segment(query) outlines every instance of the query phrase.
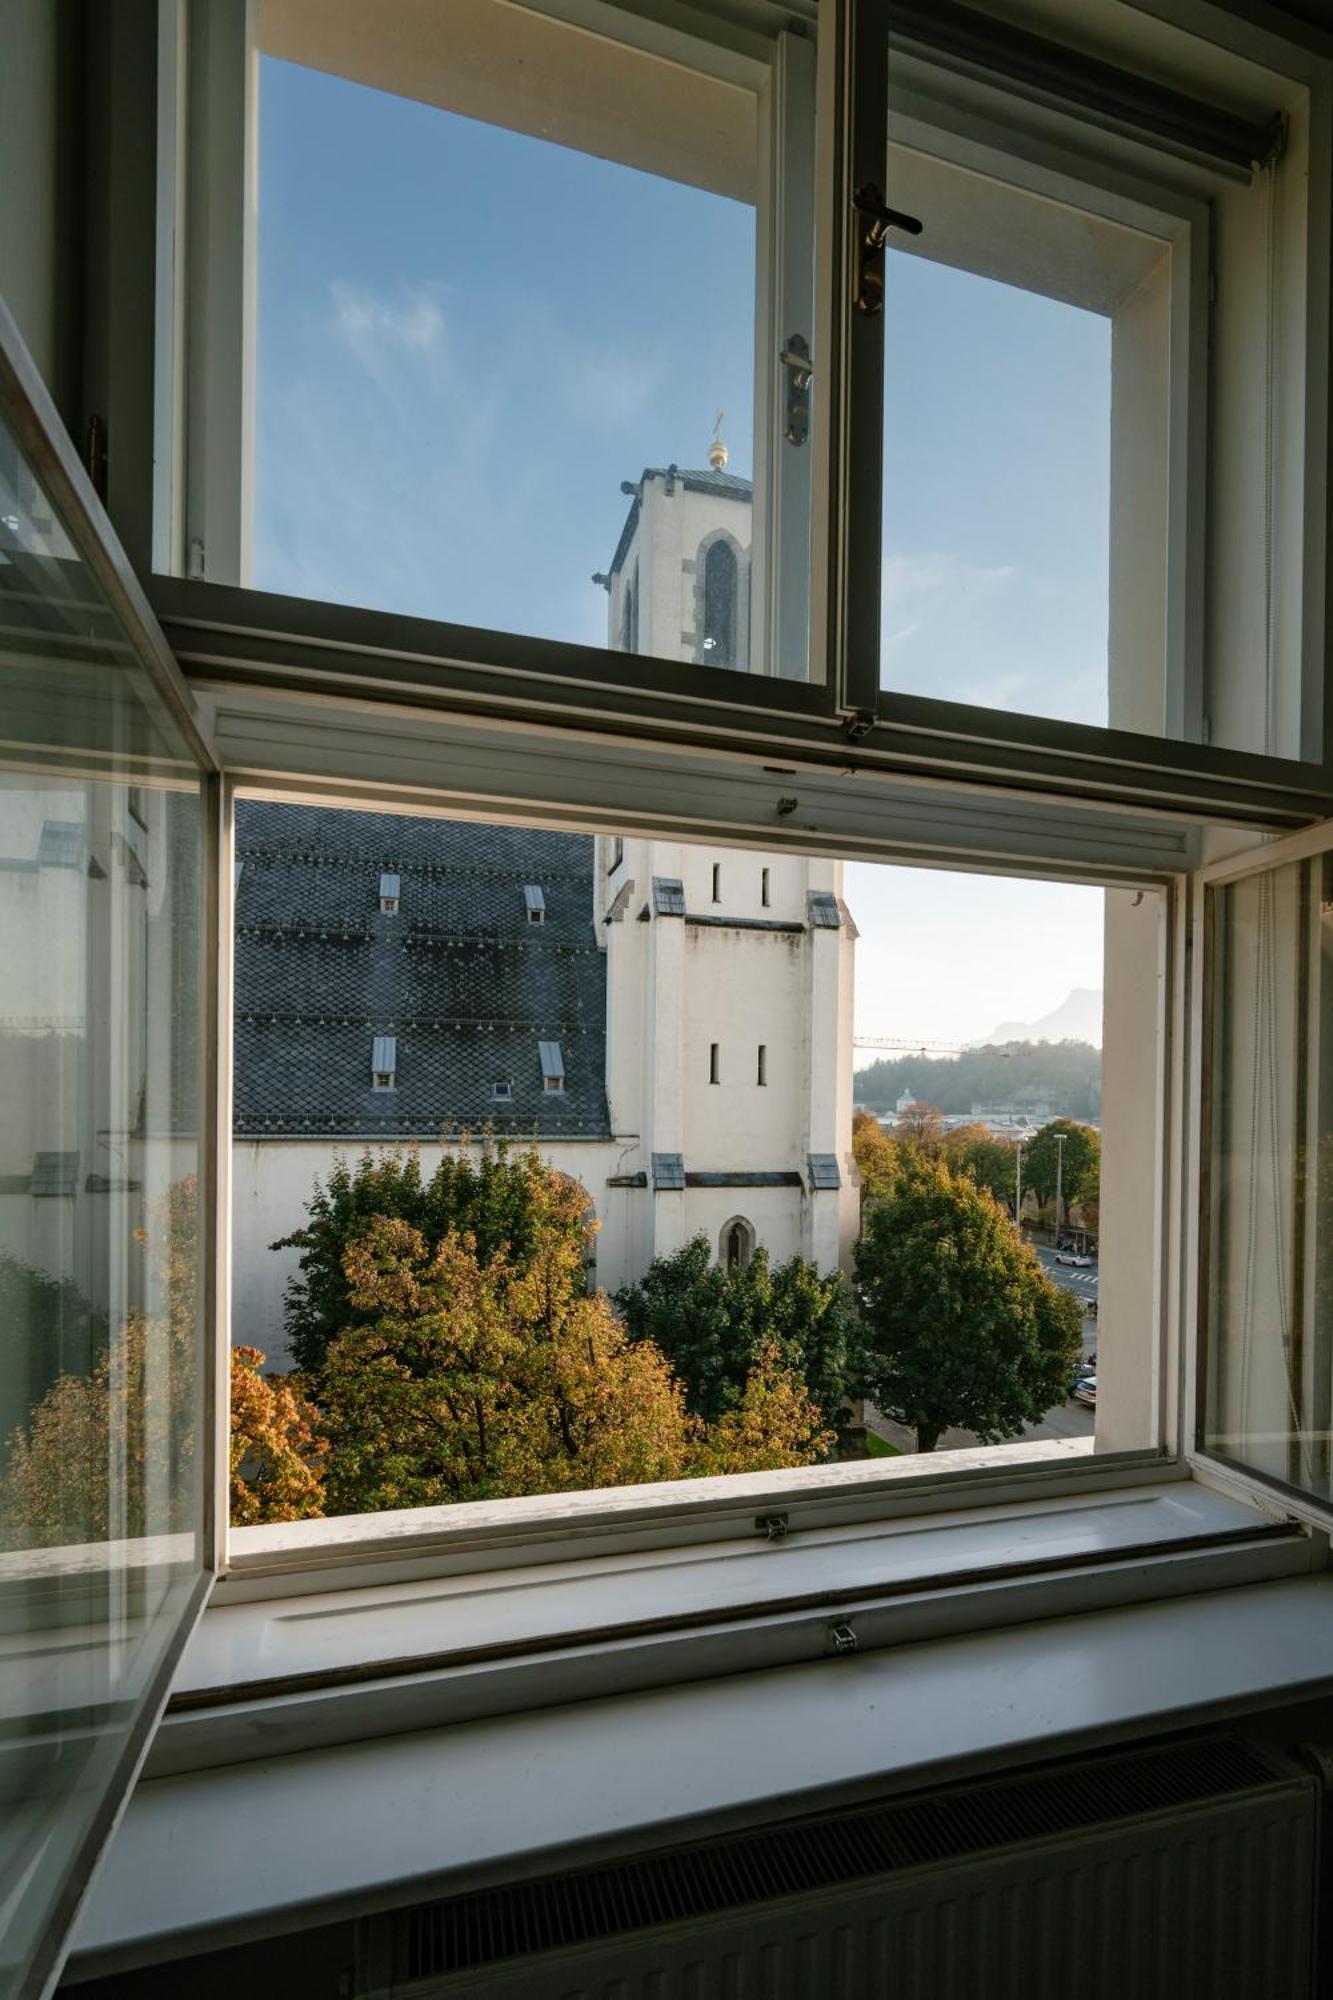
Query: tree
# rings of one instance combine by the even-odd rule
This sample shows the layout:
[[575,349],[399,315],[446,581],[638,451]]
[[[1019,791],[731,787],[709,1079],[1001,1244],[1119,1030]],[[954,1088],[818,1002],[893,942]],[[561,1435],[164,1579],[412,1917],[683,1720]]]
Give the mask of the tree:
[[402,1219],[380,1217],[346,1251],[346,1280],[360,1320],[330,1344],[321,1378],[321,1405],[332,1445],[327,1493],[330,1512],[367,1511],[673,1479],[697,1473],[810,1463],[824,1444],[818,1413],[802,1384],[769,1355],[742,1392],[737,1423],[712,1433],[686,1411],[684,1393],[663,1353],[650,1341],[630,1341],[604,1293],[586,1294],[579,1248],[555,1227],[539,1237],[521,1271],[498,1253],[483,1262],[474,1237],[453,1230],[435,1247]]
[[863,1201],[884,1197],[890,1192],[897,1172],[898,1150],[896,1143],[884,1130],[877,1117],[867,1111],[858,1111],[854,1113],[852,1141],[853,1153],[861,1179]]
[[265,1354],[252,1346],[238,1346],[231,1350],[230,1449],[230,1519],[234,1526],[317,1517],[324,1513],[324,1440],[319,1431],[319,1419],[296,1378],[261,1374]]
[[708,1240],[700,1234],[675,1254],[654,1260],[640,1281],[618,1292],[616,1301],[632,1341],[650,1340],[661,1349],[683,1380],[688,1411],[711,1423],[739,1407],[747,1381],[767,1346],[775,1345],[784,1366],[804,1382],[828,1426],[838,1426],[856,1332],[848,1291],[839,1273],[821,1274],[815,1265],[797,1255],[775,1268],[760,1248],[745,1268],[726,1270],[714,1262]]
[[[1062,1197],[1066,1209],[1072,1203],[1099,1199],[1100,1158],[1100,1136],[1096,1128],[1064,1118],[1051,1121],[1039,1130],[1024,1153],[1024,1184],[1031,1186],[1043,1204],[1055,1198],[1058,1170]],[[1062,1170],[1058,1168],[1057,1135],[1064,1135]]]
[[192,1175],[168,1187],[134,1237],[149,1250],[147,1295],[156,1310],[131,1309],[84,1373],[61,1373],[37,1403],[27,1424],[16,1429],[7,1441],[5,1474],[0,1481],[0,1545],[14,1549],[97,1543],[112,1536],[137,1538],[187,1527],[194,1518],[195,1376],[198,1255],[196,1180]]
[[916,1151],[925,1154],[938,1153],[943,1141],[944,1131],[942,1115],[937,1107],[928,1103],[914,1102],[904,1107],[898,1115],[893,1128],[894,1139]]
[[995,1135],[982,1123],[970,1123],[953,1128],[944,1138],[944,1156],[954,1172],[963,1172],[1004,1207],[1012,1210],[1016,1187],[1016,1146],[1012,1140]]
[[502,1144],[484,1147],[477,1161],[465,1152],[445,1154],[430,1177],[423,1175],[418,1151],[365,1153],[353,1168],[340,1159],[324,1184],[316,1181],[305,1224],[270,1247],[301,1249],[299,1275],[288,1281],[283,1308],[288,1347],[300,1370],[312,1378],[319,1373],[331,1340],[368,1317],[352,1304],[345,1268],[345,1252],[381,1217],[399,1219],[418,1231],[429,1245],[437,1245],[451,1230],[471,1234],[483,1265],[500,1256],[521,1267],[530,1254],[540,1230],[556,1226],[582,1248],[588,1236],[588,1195],[577,1183],[548,1169],[532,1147],[517,1152]]
[[985,1444],[1016,1435],[1062,1397],[1081,1348],[1081,1314],[1076,1300],[1053,1285],[1000,1206],[966,1176],[954,1174],[944,1162],[920,1160],[902,1175],[891,1199],[869,1209],[856,1254],[856,1282],[863,1322],[862,1391],[881,1409],[916,1430],[918,1450],[929,1451],[950,1426],[970,1430]]

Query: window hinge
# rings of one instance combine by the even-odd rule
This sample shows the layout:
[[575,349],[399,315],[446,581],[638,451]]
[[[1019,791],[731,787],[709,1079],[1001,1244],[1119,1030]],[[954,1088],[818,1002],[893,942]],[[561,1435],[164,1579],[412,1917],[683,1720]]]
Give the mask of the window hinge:
[[783,1512],[757,1517],[755,1524],[756,1530],[770,1542],[781,1542],[787,1538],[789,1531],[789,1516]]
[[859,1643],[853,1627],[848,1622],[841,1622],[828,1627],[828,1641],[829,1651],[834,1655],[849,1655],[857,1652]]
[[787,387],[784,438],[795,447],[807,443],[809,431],[810,389],[813,373],[809,346],[805,337],[798,333],[790,335],[779,357],[787,376]]

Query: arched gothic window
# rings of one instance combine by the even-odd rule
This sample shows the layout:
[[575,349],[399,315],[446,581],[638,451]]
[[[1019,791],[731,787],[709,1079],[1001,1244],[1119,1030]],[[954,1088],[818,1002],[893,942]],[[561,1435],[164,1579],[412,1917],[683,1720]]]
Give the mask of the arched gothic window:
[[717,539],[708,547],[704,560],[703,595],[704,629],[703,649],[705,662],[711,665],[734,667],[738,664],[738,564],[735,549],[727,539]]
[[736,1216],[723,1225],[719,1246],[721,1263],[727,1271],[744,1270],[752,1259],[756,1241],[754,1228],[745,1217]]

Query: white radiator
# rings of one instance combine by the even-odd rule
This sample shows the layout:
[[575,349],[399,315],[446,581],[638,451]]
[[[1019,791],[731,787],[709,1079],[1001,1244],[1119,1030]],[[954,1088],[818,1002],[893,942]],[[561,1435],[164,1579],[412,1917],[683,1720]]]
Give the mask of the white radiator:
[[966,1787],[948,1788],[397,1912],[362,1926],[358,1993],[386,2000],[743,2000],[1196,2000],[1311,2000],[1319,1786],[1306,1770],[1232,1738],[1212,1737],[1069,1761]]

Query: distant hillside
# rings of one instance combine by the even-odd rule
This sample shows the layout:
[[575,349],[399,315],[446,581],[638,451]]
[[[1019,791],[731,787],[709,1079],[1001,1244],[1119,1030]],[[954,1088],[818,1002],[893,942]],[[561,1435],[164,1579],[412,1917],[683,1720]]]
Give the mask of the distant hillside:
[[1072,989],[1058,1008],[1033,1022],[1007,1022],[999,1025],[981,1046],[993,1044],[1001,1046],[1017,1042],[1049,1042],[1080,1041],[1100,1048],[1102,1040],[1103,994],[1101,989]]
[[1088,1118],[1101,1115],[1101,1051],[1086,1041],[1041,1042],[1018,1040],[1003,1046],[988,1046],[967,1051],[957,1057],[904,1056],[876,1061],[854,1074],[854,1096],[856,1104],[880,1112],[891,1112],[903,1092],[948,1114],[970,1113],[974,1106],[1015,1111]]

